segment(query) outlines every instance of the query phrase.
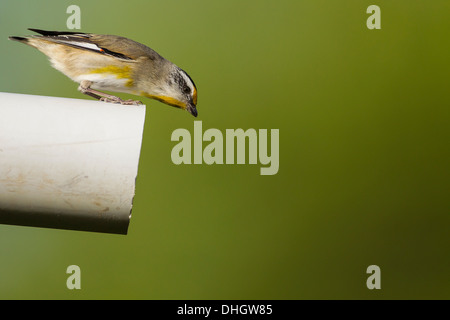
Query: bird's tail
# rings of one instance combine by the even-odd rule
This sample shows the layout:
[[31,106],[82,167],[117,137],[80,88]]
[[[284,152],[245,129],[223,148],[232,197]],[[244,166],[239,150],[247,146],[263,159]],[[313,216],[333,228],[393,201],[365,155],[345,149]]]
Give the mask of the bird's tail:
[[24,37],[12,36],[7,37],[10,39],[8,40],[19,41],[17,42],[27,43],[29,39]]
[[23,43],[32,47],[36,48],[41,51],[42,44],[48,42],[43,39],[39,37],[33,36],[22,37],[16,36],[8,36],[9,40],[11,40]]

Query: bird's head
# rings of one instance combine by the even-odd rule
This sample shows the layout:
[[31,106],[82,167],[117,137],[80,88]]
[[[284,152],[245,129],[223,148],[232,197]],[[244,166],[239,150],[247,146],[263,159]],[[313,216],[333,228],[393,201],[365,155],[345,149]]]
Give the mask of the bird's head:
[[159,86],[150,94],[144,94],[148,97],[155,99],[172,106],[186,110],[195,117],[198,115],[196,107],[197,103],[197,90],[193,81],[186,72],[173,64],[173,67]]

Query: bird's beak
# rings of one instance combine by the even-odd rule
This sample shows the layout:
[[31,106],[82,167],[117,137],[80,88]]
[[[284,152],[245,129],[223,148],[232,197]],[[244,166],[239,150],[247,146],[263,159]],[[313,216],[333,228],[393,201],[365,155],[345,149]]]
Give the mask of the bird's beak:
[[195,117],[197,117],[198,113],[196,107],[193,103],[189,103],[186,108],[186,110],[190,113]]

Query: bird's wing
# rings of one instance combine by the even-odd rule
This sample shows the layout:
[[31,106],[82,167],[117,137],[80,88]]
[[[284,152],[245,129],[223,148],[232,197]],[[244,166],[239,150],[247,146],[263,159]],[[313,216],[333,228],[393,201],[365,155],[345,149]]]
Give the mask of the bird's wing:
[[102,35],[74,32],[68,32],[48,31],[30,28],[29,30],[36,32],[42,35],[37,37],[53,42],[65,45],[84,50],[92,51],[101,54],[129,61],[136,60],[141,57],[146,57],[153,60],[160,57],[155,51],[142,44],[123,37],[111,35]]

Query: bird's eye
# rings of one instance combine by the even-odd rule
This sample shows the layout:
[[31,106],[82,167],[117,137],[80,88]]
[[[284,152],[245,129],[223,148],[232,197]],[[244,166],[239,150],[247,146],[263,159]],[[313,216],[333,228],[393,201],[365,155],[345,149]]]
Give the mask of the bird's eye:
[[191,92],[191,89],[190,88],[186,86],[186,87],[183,88],[183,91],[186,95],[187,94]]

